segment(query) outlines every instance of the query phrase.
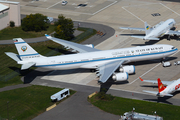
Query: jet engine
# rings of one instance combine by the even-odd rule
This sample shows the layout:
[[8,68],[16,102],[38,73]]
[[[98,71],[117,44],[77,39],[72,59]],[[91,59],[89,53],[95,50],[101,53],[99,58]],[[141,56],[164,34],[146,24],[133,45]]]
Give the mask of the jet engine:
[[126,72],[122,72],[124,73],[117,73],[113,74],[112,79],[116,81],[123,81],[128,80],[128,73]]
[[94,45],[92,44],[86,44],[83,46],[91,47],[89,48],[94,48]]
[[135,72],[135,66],[133,65],[130,65],[126,66],[120,67],[119,71],[125,73],[123,72],[127,72],[129,74],[134,74]]

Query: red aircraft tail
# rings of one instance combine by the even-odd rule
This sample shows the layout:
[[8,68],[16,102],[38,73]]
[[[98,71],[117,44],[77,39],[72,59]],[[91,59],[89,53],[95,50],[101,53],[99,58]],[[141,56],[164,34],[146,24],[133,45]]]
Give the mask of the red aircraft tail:
[[162,83],[159,77],[157,80],[158,81],[158,85],[159,93],[161,92],[166,88]]

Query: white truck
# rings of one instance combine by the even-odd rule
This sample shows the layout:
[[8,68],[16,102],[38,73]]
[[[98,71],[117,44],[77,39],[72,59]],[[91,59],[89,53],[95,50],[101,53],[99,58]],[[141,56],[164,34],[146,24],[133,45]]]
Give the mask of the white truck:
[[123,114],[125,115],[121,116],[120,120],[163,120],[163,118],[159,116],[155,115],[150,115],[146,114],[138,113],[131,111],[133,112],[127,112]]
[[171,63],[169,62],[162,62],[163,67],[170,67],[171,65]]
[[175,61],[174,63],[175,67],[176,65],[180,65],[180,61]]
[[70,95],[70,93],[69,89],[64,89],[52,95],[51,98],[52,101],[60,101],[61,100],[69,95]]

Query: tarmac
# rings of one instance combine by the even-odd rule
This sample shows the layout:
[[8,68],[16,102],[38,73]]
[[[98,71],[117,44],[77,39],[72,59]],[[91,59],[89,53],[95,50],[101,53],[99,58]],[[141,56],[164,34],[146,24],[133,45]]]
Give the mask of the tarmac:
[[[83,26],[83,22],[89,23],[102,24],[106,26],[109,26],[115,30],[107,39],[103,41],[99,40],[101,36],[93,36],[98,39],[93,41],[88,41],[88,43],[94,43],[96,44],[95,48],[103,50],[121,48],[136,46],[148,45],[155,44],[169,44],[174,46],[180,49],[180,38],[171,36],[171,40],[167,40],[167,36],[163,37],[161,41],[144,41],[140,39],[132,38],[129,36],[133,35],[144,34],[144,32],[132,31],[127,31],[119,29],[119,27],[139,27],[143,28],[145,20],[151,26],[158,24],[160,21],[164,21],[170,18],[175,19],[176,23],[176,30],[180,30],[180,3],[175,1],[160,0],[109,0],[105,1],[99,0],[94,1],[88,0],[68,0],[68,4],[65,6],[61,6],[61,1],[51,0],[52,1],[44,0],[37,1],[19,0],[15,0],[21,3],[21,13],[24,14],[37,13],[41,13],[50,17],[56,18],[60,14],[70,18],[74,21],[78,21],[82,23]],[[158,91],[157,87],[158,86],[150,83],[142,83],[137,77],[141,77],[144,79],[149,79],[156,80],[157,78],[161,78],[161,80],[167,80],[171,81],[180,78],[180,66],[172,66],[167,68],[163,68],[159,60],[150,60],[152,61],[147,61],[132,63],[136,68],[136,74],[129,76],[128,82],[115,82],[109,81],[105,84],[102,85],[110,90],[106,93],[110,93],[113,95],[135,99],[140,99],[157,102],[161,102],[175,105],[179,105],[180,94],[178,94],[179,92],[174,93],[173,97],[158,98],[155,96],[141,92],[144,90]],[[42,71],[40,68],[33,72],[39,73],[39,76],[32,76],[31,79],[25,76],[25,80],[30,80],[32,84],[36,84],[48,86],[61,87],[65,87],[70,88],[76,90],[85,94],[84,99],[86,99],[86,93],[97,91],[102,87],[101,85],[97,83],[97,79],[94,73],[89,72],[89,70],[84,70],[54,71]],[[174,61],[178,61],[180,57],[180,53],[179,52],[165,60],[173,63]],[[57,110],[58,116],[55,112],[53,115],[57,116],[57,120],[61,115],[68,113],[64,112],[58,112]],[[107,34],[100,39],[107,36],[111,31],[110,29],[104,32]],[[82,118],[78,117],[82,115],[80,112],[74,119],[78,118],[79,119],[84,119]],[[71,114],[77,113],[75,108],[71,112]],[[78,6],[80,4],[87,4],[84,7]],[[104,31],[97,26],[97,31]],[[49,114],[46,111],[41,117],[47,113],[47,118]],[[153,16],[156,12],[160,16]],[[59,110],[63,110],[64,108],[59,107]],[[78,104],[78,101],[74,101],[76,103]],[[90,92],[86,92],[87,89]],[[36,117],[40,119],[40,117]]]

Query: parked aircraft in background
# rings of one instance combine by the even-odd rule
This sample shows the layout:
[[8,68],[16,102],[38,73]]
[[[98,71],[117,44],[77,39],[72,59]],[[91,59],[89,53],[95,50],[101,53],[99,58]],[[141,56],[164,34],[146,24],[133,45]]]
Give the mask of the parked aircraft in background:
[[143,36],[130,36],[132,37],[139,38],[145,40],[160,40],[159,36],[160,37],[161,37],[165,35],[169,35],[168,39],[170,39],[170,35],[175,35],[179,36],[180,34],[180,32],[178,31],[169,30],[173,27],[174,27],[175,23],[176,23],[174,19],[167,19],[169,20],[164,21],[166,22],[162,21],[158,24],[150,28],[148,24],[147,23],[146,21],[145,24],[145,28],[136,28],[124,27],[120,27],[120,29],[131,30],[145,31],[145,34],[147,35]]
[[[124,81],[128,79],[128,73],[130,74],[135,73],[135,67],[132,65],[121,66],[124,64],[135,61],[140,61],[144,60],[157,59],[164,58],[176,52],[178,49],[170,45],[161,44],[157,45],[142,46],[136,47],[118,49],[101,51],[97,49],[93,48],[93,45],[83,45],[72,42],[67,41],[49,36],[50,35],[46,35],[47,38],[66,47],[67,48],[71,48],[79,52],[80,53],[68,55],[62,55],[58,56],[48,57],[43,56],[38,53],[22,39],[21,38],[17,38],[13,39],[19,55],[9,52],[4,53],[19,63],[17,64],[22,64],[21,68],[22,70],[30,68],[31,66],[42,67],[52,69],[59,69],[61,70],[66,69],[81,68],[96,69],[96,75],[101,78],[99,78],[99,82],[104,83],[108,80],[111,75],[113,79],[117,81]],[[119,72],[114,72],[120,67]]]
[[[159,77],[157,80],[143,80],[143,79],[139,77],[141,81],[146,82],[150,82],[155,84],[156,82],[158,85],[159,92],[158,90],[158,92],[154,91],[150,91],[142,90],[145,92],[149,93],[154,94],[161,97],[166,96],[173,96],[172,93],[176,92],[174,91],[179,91],[180,89],[180,79],[172,81],[162,81],[162,83]],[[164,86],[165,85],[167,86]]]

